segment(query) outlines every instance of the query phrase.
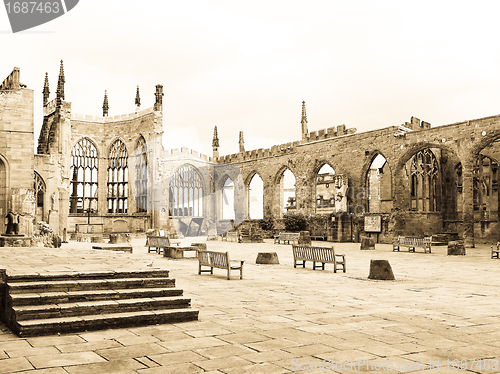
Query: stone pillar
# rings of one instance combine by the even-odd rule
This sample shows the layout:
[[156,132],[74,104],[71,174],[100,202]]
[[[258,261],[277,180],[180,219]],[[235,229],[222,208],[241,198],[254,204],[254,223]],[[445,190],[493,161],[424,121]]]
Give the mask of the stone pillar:
[[273,203],[274,199],[273,198],[274,190],[273,185],[269,183],[264,181],[264,178],[263,181],[263,218],[266,219],[271,217],[278,218],[279,218],[279,215],[277,216],[273,214]]
[[471,248],[475,248],[474,235],[474,221],[473,198],[473,166],[472,162],[465,163],[465,161],[462,165],[462,174],[463,182],[462,186],[463,216],[463,235],[465,247]]

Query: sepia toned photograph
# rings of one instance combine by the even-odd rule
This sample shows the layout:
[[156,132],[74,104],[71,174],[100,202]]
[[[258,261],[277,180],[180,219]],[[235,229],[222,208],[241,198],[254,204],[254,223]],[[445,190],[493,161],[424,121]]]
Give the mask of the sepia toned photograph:
[[500,2],[360,0],[265,1],[189,0],[3,0],[0,22],[0,373],[53,374],[150,374],[423,373],[500,373],[500,173],[500,43]]

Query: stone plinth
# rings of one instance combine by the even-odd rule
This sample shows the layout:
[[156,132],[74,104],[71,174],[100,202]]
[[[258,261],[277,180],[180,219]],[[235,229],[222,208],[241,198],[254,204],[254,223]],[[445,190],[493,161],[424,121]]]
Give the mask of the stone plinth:
[[32,243],[32,239],[31,237],[27,237],[23,235],[2,235],[4,236],[0,236],[0,247],[31,247]]
[[448,248],[447,255],[465,255],[466,253],[465,247],[463,241],[452,241],[448,242]]
[[175,246],[168,246],[170,247],[165,247],[163,253],[163,257],[174,259],[180,259],[184,258],[184,252],[187,251],[193,251],[197,253],[197,252],[200,248],[196,246],[183,247]]
[[193,243],[192,242],[191,247],[197,247],[201,250],[207,250],[207,246],[206,243]]
[[360,249],[363,250],[374,250],[375,248],[375,243],[373,238],[369,237],[361,237],[361,245]]
[[370,260],[370,271],[368,279],[383,280],[395,280],[395,278],[391,266],[387,260]]
[[130,244],[130,234],[126,233],[112,233],[114,234],[109,234],[110,239],[109,243],[112,244],[116,244],[123,243]]
[[276,252],[260,252],[257,257],[256,260],[256,264],[279,264],[279,261],[278,256]]
[[97,246],[92,246],[92,249],[103,250],[122,251],[130,253],[134,252],[133,251],[133,247],[129,245],[101,245]]

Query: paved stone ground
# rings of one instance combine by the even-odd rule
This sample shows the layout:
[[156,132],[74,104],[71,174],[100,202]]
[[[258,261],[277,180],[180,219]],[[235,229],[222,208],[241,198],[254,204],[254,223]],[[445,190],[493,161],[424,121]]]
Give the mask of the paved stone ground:
[[[446,247],[433,247],[431,254],[392,251],[392,246],[377,244],[375,251],[359,251],[359,244],[342,243],[335,246],[337,253],[346,253],[347,273],[333,273],[333,264],[324,270],[313,271],[310,263],[294,270],[291,246],[274,244],[270,240],[263,244],[243,244],[208,241],[208,249],[229,251],[232,259],[245,260],[243,281],[236,274],[228,281],[224,270],[214,268],[214,274],[197,275],[197,259],[170,260],[155,254],[148,254],[143,239],[133,239],[133,254],[91,249],[91,244],[71,242],[58,249],[32,248],[0,248],[0,261],[9,273],[57,272],[79,270],[110,270],[143,269],[154,259],[153,267],[169,269],[177,285],[200,311],[199,321],[195,322],[28,338],[19,338],[3,326],[0,333],[0,373],[20,372],[45,374],[128,373],[152,374],[185,373],[265,374],[291,373],[349,373],[358,371],[430,373],[500,373],[500,321],[500,260],[490,259],[489,245],[467,250],[467,256],[446,256]],[[388,259],[397,281],[373,281],[367,279],[370,259]],[[274,252],[278,254],[281,265],[255,265],[258,252]],[[453,370],[453,360],[463,360],[469,369],[476,359],[472,370]],[[204,238],[189,238],[182,243],[201,242]],[[336,367],[332,370],[329,361],[335,361]]]

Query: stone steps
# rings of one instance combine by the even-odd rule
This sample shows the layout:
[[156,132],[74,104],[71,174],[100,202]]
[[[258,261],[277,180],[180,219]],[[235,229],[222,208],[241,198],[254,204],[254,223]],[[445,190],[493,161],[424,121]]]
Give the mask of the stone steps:
[[4,320],[9,327],[21,336],[27,336],[135,326],[198,320],[198,311],[190,308],[191,300],[182,296],[183,291],[175,287],[175,280],[168,277],[168,270],[148,270],[147,271],[117,272],[66,273],[56,274],[26,274],[7,276]]

